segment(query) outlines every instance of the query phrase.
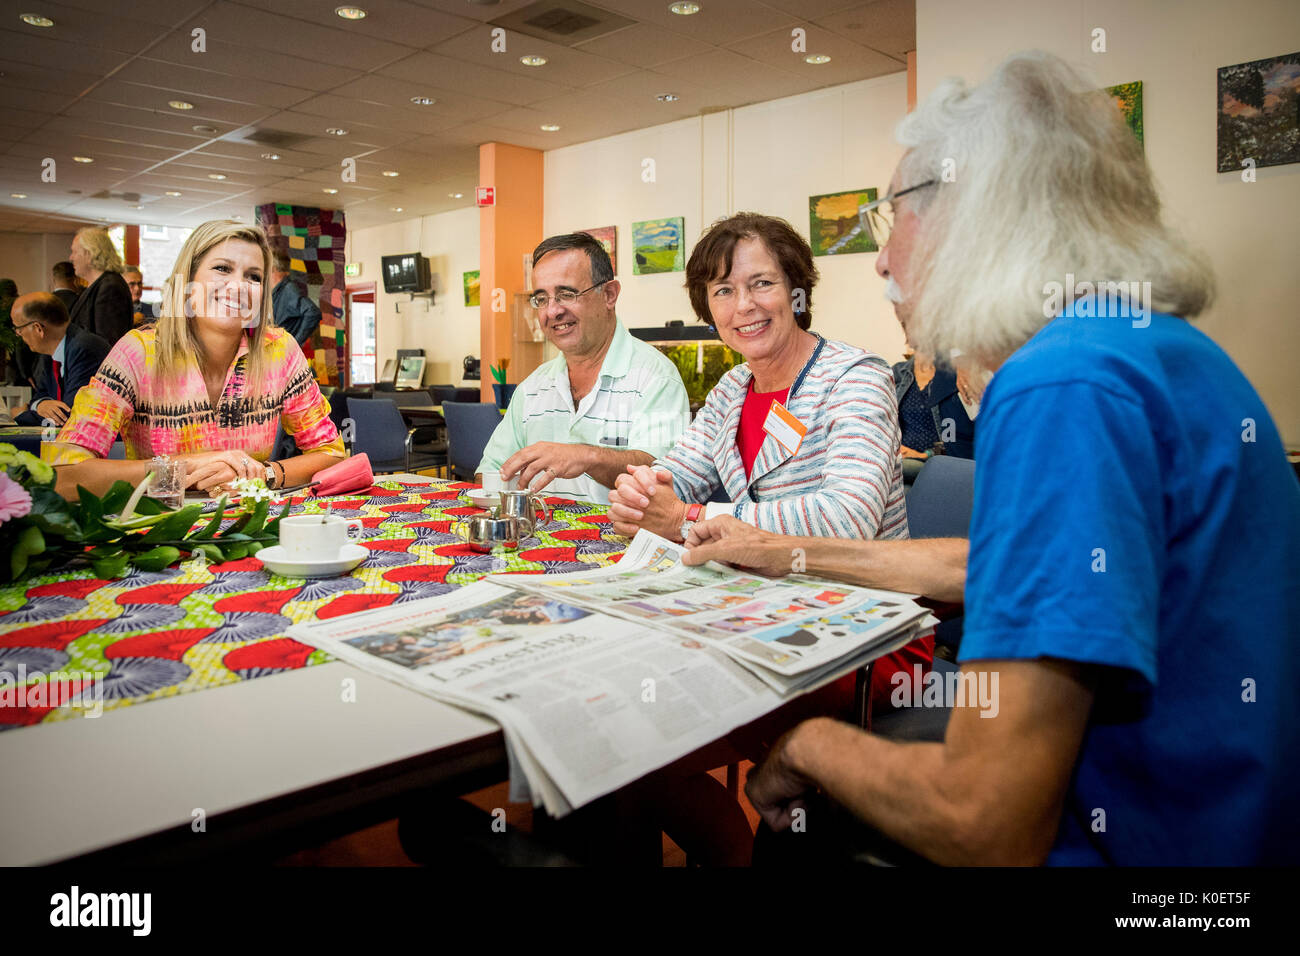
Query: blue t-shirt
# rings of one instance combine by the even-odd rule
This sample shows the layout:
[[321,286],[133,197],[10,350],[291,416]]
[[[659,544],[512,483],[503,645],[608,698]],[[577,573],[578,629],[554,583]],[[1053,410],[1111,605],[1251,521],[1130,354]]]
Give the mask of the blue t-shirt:
[[1296,863],[1300,856],[1300,489],[1268,412],[1249,383],[1220,347],[1180,318],[1156,314],[1145,328],[1126,318],[1078,318],[1068,308],[1004,363],[986,390],[981,414],[961,660],[1057,658],[1099,666],[1096,696],[1049,864],[1205,865]]

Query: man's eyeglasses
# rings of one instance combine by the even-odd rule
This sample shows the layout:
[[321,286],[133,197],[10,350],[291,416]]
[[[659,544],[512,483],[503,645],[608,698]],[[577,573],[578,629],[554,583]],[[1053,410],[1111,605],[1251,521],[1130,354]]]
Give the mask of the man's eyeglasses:
[[[556,293],[553,297],[555,301],[564,306],[570,305],[579,297],[605,284],[610,280],[603,280],[582,291],[562,290]],[[535,292],[528,300],[531,306],[539,310],[545,309],[553,298],[544,292]]]
[[40,324],[39,320],[32,320],[21,325],[17,325],[13,326],[13,331],[18,332],[30,326]]
[[859,224],[863,231],[878,249],[883,249],[887,243],[892,230],[894,214],[892,203],[899,198],[911,192],[937,184],[938,180],[931,180],[912,186],[859,206],[858,211]]

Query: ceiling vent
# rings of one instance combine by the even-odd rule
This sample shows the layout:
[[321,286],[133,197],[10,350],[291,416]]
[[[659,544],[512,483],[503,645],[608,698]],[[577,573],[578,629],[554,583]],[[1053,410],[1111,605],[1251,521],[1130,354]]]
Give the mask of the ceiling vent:
[[101,190],[91,195],[89,198],[99,200],[118,200],[132,204],[139,204],[142,198],[140,193],[132,192],[113,192],[106,190]]
[[289,150],[315,138],[314,135],[267,128],[246,128],[229,135],[224,139],[248,142]]
[[571,46],[609,34],[635,24],[637,21],[573,0],[541,0],[492,21],[490,25],[561,45]]

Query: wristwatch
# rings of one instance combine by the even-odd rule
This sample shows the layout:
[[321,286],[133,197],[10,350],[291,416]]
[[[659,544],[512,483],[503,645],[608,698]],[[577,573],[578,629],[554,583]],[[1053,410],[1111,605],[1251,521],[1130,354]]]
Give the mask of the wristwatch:
[[273,489],[276,487],[275,482],[276,473],[272,465],[268,462],[265,467],[265,483],[268,489]]
[[679,534],[684,542],[691,527],[700,517],[704,510],[704,506],[698,503],[688,505],[685,518],[679,529]]

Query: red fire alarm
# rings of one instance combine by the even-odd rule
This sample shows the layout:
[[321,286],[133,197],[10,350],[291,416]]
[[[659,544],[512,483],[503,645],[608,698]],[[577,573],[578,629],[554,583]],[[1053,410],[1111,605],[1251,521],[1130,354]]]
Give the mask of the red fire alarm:
[[495,205],[495,189],[491,186],[481,186],[477,188],[477,205],[481,207],[484,206],[491,206]]

